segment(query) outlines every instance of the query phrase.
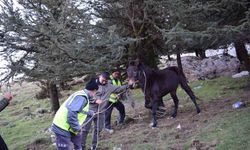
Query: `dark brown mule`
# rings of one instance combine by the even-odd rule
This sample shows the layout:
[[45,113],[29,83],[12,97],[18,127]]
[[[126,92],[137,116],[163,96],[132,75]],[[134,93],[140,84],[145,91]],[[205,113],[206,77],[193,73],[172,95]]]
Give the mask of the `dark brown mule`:
[[187,83],[186,77],[185,76],[183,72],[178,69],[178,67],[171,67],[161,70],[154,70],[136,61],[130,62],[130,63],[127,69],[127,71],[128,79],[133,81],[134,83],[138,82],[140,87],[142,90],[145,96],[145,107],[148,108],[152,109],[152,127],[157,127],[156,113],[158,106],[162,104],[162,97],[170,93],[175,105],[174,110],[171,116],[174,118],[177,114],[178,105],[179,101],[176,92],[178,85],[180,84],[181,86],[190,97],[194,104],[196,108],[197,113],[200,113],[200,109],[197,104],[195,96],[193,92]]

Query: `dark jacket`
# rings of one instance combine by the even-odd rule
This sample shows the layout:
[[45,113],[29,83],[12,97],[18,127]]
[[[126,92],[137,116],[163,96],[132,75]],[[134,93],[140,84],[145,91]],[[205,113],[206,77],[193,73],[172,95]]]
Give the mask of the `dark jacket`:
[[4,97],[0,102],[0,112],[9,104],[8,99],[7,101]]

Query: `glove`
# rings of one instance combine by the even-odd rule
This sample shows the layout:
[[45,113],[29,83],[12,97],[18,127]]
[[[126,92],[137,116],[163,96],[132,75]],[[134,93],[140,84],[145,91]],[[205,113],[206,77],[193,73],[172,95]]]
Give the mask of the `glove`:
[[91,110],[90,109],[87,113],[87,115],[92,117],[93,116],[95,115],[95,111]]

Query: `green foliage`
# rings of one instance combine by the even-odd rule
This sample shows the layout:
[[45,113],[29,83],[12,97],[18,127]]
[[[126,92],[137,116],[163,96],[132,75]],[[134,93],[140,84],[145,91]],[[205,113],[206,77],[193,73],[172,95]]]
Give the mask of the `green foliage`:
[[84,7],[85,2],[71,1],[64,0],[56,1],[35,1],[37,0],[25,1],[22,0],[18,1],[20,7],[16,8],[10,0],[3,0],[2,9],[0,21],[1,25],[1,31],[3,31],[3,43],[4,48],[2,52],[10,63],[8,67],[12,70],[4,79],[5,81],[19,73],[23,73],[31,80],[49,80],[55,83],[60,83],[71,79],[74,77],[88,74],[92,74],[100,70],[103,65],[101,64],[108,62],[106,59],[110,56],[111,52],[102,50],[103,47],[93,46],[94,41],[98,39],[94,35],[90,22],[91,18],[88,13],[90,8]]

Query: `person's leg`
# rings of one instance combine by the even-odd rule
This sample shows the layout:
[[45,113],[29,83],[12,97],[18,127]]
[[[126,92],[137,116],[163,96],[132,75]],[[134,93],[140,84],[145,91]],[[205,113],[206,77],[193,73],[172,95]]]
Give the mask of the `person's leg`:
[[8,150],[8,148],[5,142],[1,136],[0,134],[0,149],[3,150]]
[[70,137],[66,137],[58,134],[55,134],[56,138],[56,142],[57,150],[71,150],[72,149],[71,144],[71,142]]
[[125,107],[123,103],[119,101],[116,103],[115,104],[116,109],[120,112],[119,113],[118,124],[124,123],[125,115]]
[[71,140],[74,145],[74,150],[82,150],[81,141],[82,143],[82,133],[80,133],[76,135],[72,135]]
[[105,114],[103,113],[100,114],[99,115],[98,113],[97,118],[94,119],[94,129],[92,137],[92,149],[95,150],[97,148],[99,139],[99,134],[102,130],[104,125]]
[[107,110],[105,112],[105,128],[107,129],[111,129],[111,116],[113,108],[113,104],[110,102],[108,102],[106,108]]
[[82,124],[84,124],[82,128],[82,137],[81,139],[82,141],[81,140],[82,150],[84,150],[86,145],[87,136],[91,127],[91,126],[93,119],[92,120],[90,116],[89,115],[86,119],[86,121]]

